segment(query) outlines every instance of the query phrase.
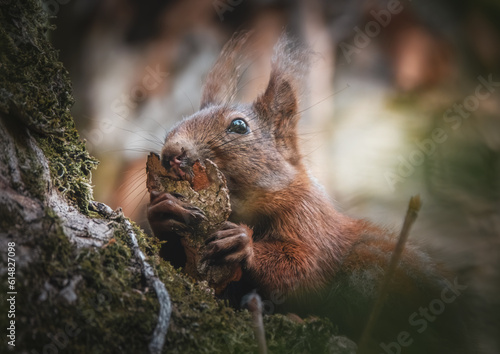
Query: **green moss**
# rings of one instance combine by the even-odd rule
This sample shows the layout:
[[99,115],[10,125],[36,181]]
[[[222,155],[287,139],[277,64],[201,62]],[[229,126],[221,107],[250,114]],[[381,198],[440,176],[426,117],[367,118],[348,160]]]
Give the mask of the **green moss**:
[[[60,227],[59,220],[49,211],[43,221],[49,233],[45,235],[38,235],[28,247],[36,247],[38,255],[36,260],[17,274],[17,333],[16,350],[37,350],[41,353],[46,346],[57,344],[52,338],[57,335],[71,337],[64,347],[67,352],[90,352],[95,353],[124,352],[144,352],[156,324],[156,314],[158,310],[158,303],[154,292],[147,288],[135,259],[131,255],[131,251],[119,235],[114,242],[103,248],[78,250],[70,243]],[[77,297],[72,304],[64,299],[71,282],[77,280],[73,290]],[[72,337],[66,333],[67,326],[73,327],[78,334]],[[7,284],[6,279],[2,279],[2,284]]]
[[[53,183],[61,192],[84,212],[87,212],[88,203],[92,197],[90,184],[91,172],[98,162],[89,155],[75,128],[69,109],[73,103],[68,73],[58,60],[58,54],[46,38],[47,31],[51,28],[39,2],[31,0],[20,3],[14,1],[0,7],[0,78],[0,112],[14,120],[20,120],[33,134],[42,147],[48,159]],[[40,190],[36,184],[32,191]]]
[[[166,262],[155,256],[150,260],[155,264],[160,278],[165,284],[170,295],[174,306],[172,317],[172,324],[167,335],[166,352],[173,353],[212,353],[216,352],[233,353],[240,353],[257,352],[257,343],[253,333],[251,316],[246,310],[236,311],[227,306],[225,302],[215,299],[212,291],[205,283],[196,283]],[[327,352],[329,340],[333,335],[337,334],[337,329],[326,319],[309,319],[299,324],[282,315],[276,314],[263,317],[266,332],[267,344],[271,352],[278,353],[318,353]],[[335,348],[329,348],[334,352]]]
[[[34,237],[32,243],[23,246],[37,248],[37,259],[18,274],[17,343],[16,349],[43,352],[44,348],[58,343],[52,338],[68,338],[64,345],[64,351],[78,353],[145,352],[156,323],[159,306],[154,292],[143,279],[140,268],[129,247],[129,238],[119,220],[114,222],[114,241],[102,248],[77,250],[68,240],[61,227],[60,222],[53,212],[49,210],[42,221],[49,233]],[[217,352],[240,353],[257,352],[257,347],[252,328],[251,315],[246,311],[235,311],[223,302],[215,299],[211,290],[205,284],[198,284],[153,254],[150,258],[171,296],[173,307],[172,317],[164,352],[179,353],[212,353]],[[281,315],[265,316],[265,325],[269,348],[274,352],[324,352],[329,338],[337,332],[327,320],[311,320],[298,324]],[[76,300],[71,304],[62,298],[74,279],[80,279],[74,289]],[[138,230],[138,236],[146,250],[155,250],[154,246],[146,243],[151,239]],[[74,337],[67,333],[79,332]],[[6,279],[2,279],[2,284],[7,284]]]

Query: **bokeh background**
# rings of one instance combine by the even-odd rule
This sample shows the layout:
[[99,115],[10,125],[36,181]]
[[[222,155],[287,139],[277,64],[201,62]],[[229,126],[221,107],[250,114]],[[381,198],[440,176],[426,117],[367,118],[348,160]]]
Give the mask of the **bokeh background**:
[[168,129],[179,120],[197,111],[203,80],[224,44],[237,30],[253,29],[257,38],[255,59],[249,67],[240,94],[242,100],[250,101],[265,88],[269,73],[269,61],[273,45],[284,30],[307,42],[316,53],[308,81],[308,93],[302,98],[303,112],[300,133],[303,151],[312,172],[346,213],[397,229],[401,226],[409,197],[419,193],[423,200],[423,208],[410,236],[460,277],[460,281],[468,285],[468,295],[473,306],[468,310],[476,322],[472,329],[483,353],[500,353],[500,0],[400,0],[317,0],[313,1],[233,0],[45,0],[46,8],[57,27],[51,38],[72,78],[75,100],[73,111],[77,126],[89,149],[101,162],[93,177],[95,198],[115,208],[122,207],[127,215],[147,229],[144,210],[148,199],[145,186],[145,160],[150,151],[158,152]]

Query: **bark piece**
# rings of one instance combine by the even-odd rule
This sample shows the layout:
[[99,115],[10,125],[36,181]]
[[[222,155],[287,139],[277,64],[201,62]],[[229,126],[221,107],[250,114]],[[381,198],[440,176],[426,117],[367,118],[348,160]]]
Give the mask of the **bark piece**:
[[200,261],[204,251],[205,240],[221,227],[223,223],[227,221],[231,212],[229,193],[224,176],[213,162],[206,159],[203,164],[199,161],[195,162],[192,169],[193,177],[191,181],[175,180],[170,177],[167,171],[161,164],[159,156],[153,152],[149,154],[146,167],[147,175],[147,188],[149,192],[153,190],[170,193],[178,193],[185,197],[183,201],[199,208],[204,212],[206,219],[193,228],[193,232],[181,235],[187,258],[187,262],[184,268],[185,272],[198,280],[205,280],[219,293],[223,291],[229,282],[239,280],[241,276],[241,266],[210,266]]

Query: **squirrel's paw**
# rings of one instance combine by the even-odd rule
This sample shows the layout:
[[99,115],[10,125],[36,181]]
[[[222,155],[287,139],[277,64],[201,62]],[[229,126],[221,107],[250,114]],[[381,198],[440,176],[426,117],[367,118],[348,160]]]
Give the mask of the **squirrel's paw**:
[[252,230],[244,225],[240,225],[229,222],[226,222],[220,230],[216,232],[209,238],[205,242],[206,246],[202,261],[203,262],[207,262],[212,265],[218,265],[240,263],[248,263],[251,259],[253,255],[252,240]]
[[157,237],[163,232],[176,233],[188,232],[192,226],[197,224],[206,218],[203,213],[199,208],[190,205],[180,200],[183,196],[153,191],[151,193],[151,201],[147,208],[147,216],[152,229]]

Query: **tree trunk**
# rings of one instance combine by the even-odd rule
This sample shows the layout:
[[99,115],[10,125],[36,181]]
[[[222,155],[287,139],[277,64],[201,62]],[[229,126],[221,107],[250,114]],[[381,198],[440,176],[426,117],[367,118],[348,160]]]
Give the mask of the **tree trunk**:
[[[204,282],[196,283],[159,258],[157,240],[146,235],[119,212],[113,212],[108,206],[92,201],[91,171],[98,163],[87,152],[75,129],[69,109],[72,103],[71,89],[67,73],[57,59],[57,54],[46,38],[50,26],[39,2],[33,0],[19,1],[0,0],[0,150],[0,207],[1,311],[0,324],[7,342],[0,345],[16,352],[41,353],[180,352],[256,352],[258,343],[254,338],[251,315],[246,311],[235,311],[214,298],[212,290]],[[280,315],[269,315],[264,320],[269,349],[276,352],[316,352],[351,353],[354,344],[344,337],[336,336],[334,326],[326,320],[311,319],[298,324]],[[269,302],[267,308],[271,313],[273,304]]]

